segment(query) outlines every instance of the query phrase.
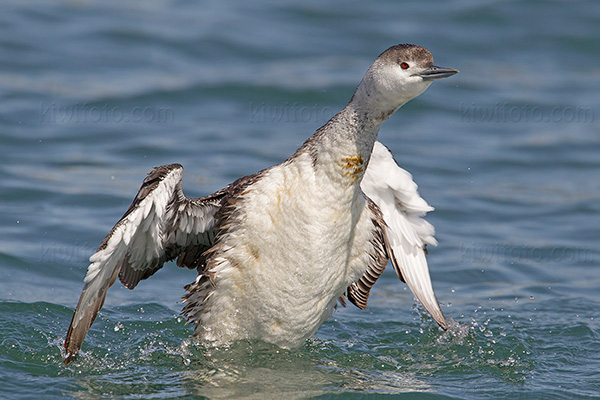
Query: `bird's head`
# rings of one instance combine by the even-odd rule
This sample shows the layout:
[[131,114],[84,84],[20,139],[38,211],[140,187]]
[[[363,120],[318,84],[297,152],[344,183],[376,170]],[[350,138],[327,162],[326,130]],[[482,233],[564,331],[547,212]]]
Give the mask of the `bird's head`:
[[362,106],[383,111],[394,111],[407,102],[423,93],[434,80],[451,76],[457,73],[456,69],[435,66],[433,62],[433,56],[428,50],[422,47],[410,44],[400,44],[391,47],[382,53],[371,66],[360,83],[351,101],[356,102]]

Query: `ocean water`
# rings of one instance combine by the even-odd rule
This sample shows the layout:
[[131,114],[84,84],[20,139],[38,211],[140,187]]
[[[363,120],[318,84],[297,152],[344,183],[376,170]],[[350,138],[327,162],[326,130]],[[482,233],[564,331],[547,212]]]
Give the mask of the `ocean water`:
[[[66,1],[4,1],[0,7],[0,350],[0,399],[181,399],[212,398],[425,399],[600,399],[600,99],[600,2],[539,1],[359,2],[286,1],[220,2],[70,0]],[[458,68],[461,74],[433,84],[427,92],[398,111],[382,128],[379,139],[391,148],[400,164],[413,174],[423,197],[437,209],[427,217],[436,227],[439,246],[430,249],[429,264],[435,289],[446,315],[457,321],[450,333],[440,330],[389,268],[374,288],[366,312],[352,307],[338,310],[301,349],[290,351],[255,342],[208,350],[191,339],[192,328],[180,318],[182,287],[194,279],[194,273],[169,264],[131,292],[116,283],[76,362],[64,366],[61,346],[79,295],[88,258],[131,201],[146,173],[154,166],[174,162],[185,165],[184,190],[189,197],[209,194],[235,179],[287,159],[306,138],[345,105],[369,64],[387,47],[407,41],[430,48],[438,65]]]

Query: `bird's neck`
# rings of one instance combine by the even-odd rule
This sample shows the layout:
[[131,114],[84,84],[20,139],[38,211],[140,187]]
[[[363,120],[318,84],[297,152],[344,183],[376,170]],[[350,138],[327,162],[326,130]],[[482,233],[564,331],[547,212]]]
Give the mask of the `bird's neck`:
[[374,107],[367,102],[363,101],[355,95],[347,106],[324,125],[300,148],[299,152],[307,152],[312,155],[314,166],[332,175],[332,179],[344,181],[359,185],[368,164],[374,144],[381,126],[402,104],[388,107]]

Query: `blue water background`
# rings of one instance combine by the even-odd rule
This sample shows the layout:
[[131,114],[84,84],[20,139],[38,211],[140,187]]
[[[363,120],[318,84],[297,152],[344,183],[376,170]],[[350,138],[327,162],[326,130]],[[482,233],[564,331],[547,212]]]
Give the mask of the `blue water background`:
[[[252,2],[114,1],[4,1],[0,7],[0,368],[0,399],[116,398],[123,399],[225,398],[580,399],[600,399],[600,229],[600,3],[596,1],[440,1],[430,2],[256,1]],[[285,160],[307,137],[345,105],[369,64],[387,47],[405,41],[430,48],[438,65],[458,68],[461,74],[433,84],[425,94],[405,106],[383,126],[379,138],[414,177],[424,198],[437,209],[427,218],[435,225],[440,246],[430,249],[429,261],[434,287],[446,314],[463,326],[450,333],[441,332],[389,269],[377,283],[365,312],[351,307],[338,311],[303,349],[287,352],[255,342],[211,352],[189,340],[192,331],[179,316],[183,286],[194,279],[193,273],[170,264],[132,292],[115,284],[77,362],[63,366],[61,344],[81,289],[88,258],[128,206],[146,173],[155,165],[177,162],[185,166],[184,189],[188,197],[209,194],[237,178]]]

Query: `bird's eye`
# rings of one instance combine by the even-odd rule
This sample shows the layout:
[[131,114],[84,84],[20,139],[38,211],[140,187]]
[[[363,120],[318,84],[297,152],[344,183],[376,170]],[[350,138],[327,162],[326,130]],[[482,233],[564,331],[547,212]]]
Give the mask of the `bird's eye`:
[[405,70],[409,68],[409,64],[405,62],[402,62],[400,65],[402,69],[406,69]]

